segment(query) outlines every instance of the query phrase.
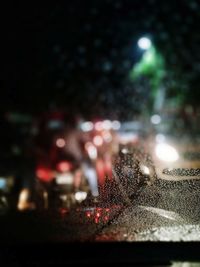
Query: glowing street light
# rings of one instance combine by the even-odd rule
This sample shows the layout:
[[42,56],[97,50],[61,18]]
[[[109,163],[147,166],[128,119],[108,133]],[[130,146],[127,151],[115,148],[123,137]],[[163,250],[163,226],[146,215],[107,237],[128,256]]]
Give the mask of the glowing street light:
[[150,39],[146,37],[143,37],[139,39],[137,45],[138,43],[139,48],[143,50],[148,50],[152,45],[152,43]]

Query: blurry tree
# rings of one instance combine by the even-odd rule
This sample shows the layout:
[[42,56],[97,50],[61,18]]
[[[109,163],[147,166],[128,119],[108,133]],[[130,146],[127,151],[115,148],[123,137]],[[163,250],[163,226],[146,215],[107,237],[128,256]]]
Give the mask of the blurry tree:
[[[5,12],[5,22],[8,29],[2,39],[5,49],[2,49],[3,59],[3,75],[1,110],[14,109],[25,112],[36,113],[46,109],[51,101],[64,106],[74,113],[82,113],[85,117],[98,115],[107,116],[114,114],[125,117],[133,114],[144,108],[148,102],[144,100],[145,96],[152,100],[159,90],[159,85],[166,88],[167,99],[175,105],[183,103],[190,103],[194,106],[199,106],[200,93],[199,86],[200,55],[199,51],[200,37],[199,31],[200,5],[199,0],[182,0],[172,1],[148,0],[144,2],[139,0],[112,0],[90,1],[73,0],[60,3],[53,3],[48,5],[20,4],[9,6]],[[137,61],[138,53],[134,46],[140,36],[148,33],[153,37],[156,50],[149,52],[135,68],[135,77],[131,69]],[[129,71],[134,80],[132,84],[126,78]]]
[[165,96],[166,88],[164,84],[164,79],[166,76],[166,72],[164,59],[162,55],[158,52],[154,46],[153,46],[146,51],[145,51],[140,61],[134,65],[130,72],[130,79],[133,81],[137,81],[136,86],[138,86],[138,81],[141,81],[141,77],[147,78],[149,85],[146,89],[145,87],[144,90],[150,90],[149,94],[148,106],[149,112],[157,111],[161,109],[162,108]]

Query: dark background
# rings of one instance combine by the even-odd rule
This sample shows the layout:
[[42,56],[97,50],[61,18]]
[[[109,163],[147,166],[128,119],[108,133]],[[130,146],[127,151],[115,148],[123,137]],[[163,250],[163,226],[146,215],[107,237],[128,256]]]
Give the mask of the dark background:
[[2,23],[1,40],[3,47],[1,51],[3,68],[2,75],[0,106],[2,111],[9,110],[32,113],[38,113],[45,110],[54,102],[73,113],[81,114],[86,117],[97,116],[126,117],[128,113],[140,113],[140,104],[144,99],[146,94],[145,90],[138,92],[128,79],[128,74],[133,65],[141,56],[141,52],[137,47],[137,39],[144,35],[148,35],[152,40],[159,51],[164,55],[168,69],[177,83],[173,93],[181,92],[185,96],[186,102],[199,106],[199,88],[200,54],[199,50],[200,38],[199,30],[200,6],[199,2],[194,0],[169,1],[151,0],[142,1],[138,0],[75,0],[71,1],[59,1],[52,3],[35,2],[19,3],[12,1],[4,5],[1,10]]

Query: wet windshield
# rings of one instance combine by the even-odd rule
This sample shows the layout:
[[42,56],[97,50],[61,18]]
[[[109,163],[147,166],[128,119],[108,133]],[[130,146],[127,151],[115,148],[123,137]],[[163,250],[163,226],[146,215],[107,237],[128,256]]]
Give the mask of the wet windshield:
[[2,38],[5,48],[3,53],[4,77],[1,93],[0,118],[0,221],[1,229],[6,229],[0,235],[1,242],[47,241],[51,242],[64,241],[200,241],[200,101],[199,81],[200,59],[199,47],[200,35],[198,28],[200,5],[198,0],[163,2],[157,0],[139,1],[119,0],[85,1],[76,0],[37,6],[33,4],[20,4],[5,8],[5,20],[8,30]]

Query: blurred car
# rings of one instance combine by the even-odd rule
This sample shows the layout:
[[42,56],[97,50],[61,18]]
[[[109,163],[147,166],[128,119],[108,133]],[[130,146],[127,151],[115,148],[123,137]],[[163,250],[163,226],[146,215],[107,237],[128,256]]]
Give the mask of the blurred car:
[[195,131],[192,129],[185,129],[181,119],[177,119],[172,117],[170,121],[165,120],[154,126],[154,130],[152,134],[146,139],[146,149],[151,155],[156,169],[156,173],[158,178],[166,180],[173,180],[180,181],[178,180],[196,179],[200,178],[200,148],[199,144],[200,138],[200,134],[197,130]]
[[147,186],[151,185],[155,180],[157,178],[155,168],[151,156],[139,147],[126,146],[120,151],[118,156],[113,164],[113,175],[126,202],[130,204],[130,199],[134,198]]
[[80,162],[76,160],[72,153],[71,154],[65,149],[66,139],[59,133],[51,140],[48,154],[44,149],[38,158],[38,161],[36,169],[36,173],[37,183],[36,191],[40,200],[44,209],[55,207],[70,206],[85,200],[90,190],[87,180],[82,171],[81,167]]
[[185,131],[180,127],[181,123],[175,127],[173,123],[175,120],[165,120],[157,124],[150,128],[149,135],[144,138],[142,136],[140,143],[136,144],[130,144],[121,147],[118,157],[113,166],[113,174],[124,197],[125,201],[129,203],[132,198],[140,193],[147,186],[151,185],[160,181],[172,183],[181,181],[196,180],[200,179],[200,145],[199,147],[200,133],[192,131],[192,133]]
[[138,143],[142,132],[143,132],[143,124],[138,121],[128,121],[121,123],[121,126],[117,133],[118,139],[119,144],[124,145],[129,144],[133,144]]
[[170,180],[177,180],[177,181],[185,179],[196,179],[200,178],[200,147],[196,144],[191,143],[191,140],[183,138],[180,140],[174,139],[169,137],[163,136],[163,140],[157,140],[151,141],[150,148],[152,156],[156,169],[157,176],[161,179]]
[[54,165],[45,166],[43,165],[38,166],[36,171],[37,181],[37,192],[42,200],[43,204],[43,208],[47,208],[46,209],[54,207],[57,208],[64,206],[70,207],[75,204],[84,201],[87,197],[87,196],[90,191],[90,189],[86,179],[77,165],[73,162],[69,160],[63,160]]

